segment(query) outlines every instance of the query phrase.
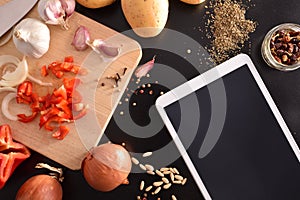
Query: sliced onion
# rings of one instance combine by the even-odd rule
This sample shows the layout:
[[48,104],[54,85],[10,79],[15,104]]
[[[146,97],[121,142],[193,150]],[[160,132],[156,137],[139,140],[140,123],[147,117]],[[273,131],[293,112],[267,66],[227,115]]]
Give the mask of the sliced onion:
[[21,62],[17,57],[9,55],[3,55],[1,56],[0,57],[0,68],[6,66],[11,65],[16,69],[12,72],[4,70],[1,71],[5,73],[2,76],[2,80],[0,80],[0,86],[9,87],[14,87],[20,84],[26,80],[26,78],[27,78],[36,83],[42,86],[53,86],[53,84],[44,82],[32,76],[28,73],[28,64],[25,57],[24,56]]
[[13,121],[17,121],[18,119],[18,117],[14,115],[13,115],[9,112],[8,105],[9,107],[9,102],[14,99],[15,99],[17,94],[15,93],[10,93],[6,95],[3,99],[1,107],[2,111],[2,112],[6,118]]
[[0,87],[0,93],[3,92],[17,92],[17,89],[12,87]]
[[[19,62],[18,58],[17,58],[13,56],[5,55],[2,57],[0,57],[0,61],[1,67],[5,64],[10,63],[11,63],[17,66],[14,72],[7,72],[2,76],[2,80],[0,80],[0,86],[11,87],[13,87],[18,85],[24,81],[26,80],[28,73],[28,65],[26,60],[24,56],[21,62]],[[3,64],[1,63],[1,59],[3,59],[4,64]]]
[[50,86],[50,87],[54,85],[51,83],[44,82],[34,77],[29,74],[27,76],[28,79],[42,86]]

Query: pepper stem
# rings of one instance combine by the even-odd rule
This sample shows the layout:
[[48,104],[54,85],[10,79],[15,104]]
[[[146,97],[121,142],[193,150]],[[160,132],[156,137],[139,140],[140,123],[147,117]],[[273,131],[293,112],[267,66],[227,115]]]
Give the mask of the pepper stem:
[[51,175],[52,177],[57,179],[59,182],[63,182],[64,177],[63,176],[63,172],[62,168],[56,168],[44,163],[38,163],[35,167],[35,168],[42,169],[42,168],[47,169],[53,172],[56,172],[56,174],[54,173],[50,173],[50,177]]

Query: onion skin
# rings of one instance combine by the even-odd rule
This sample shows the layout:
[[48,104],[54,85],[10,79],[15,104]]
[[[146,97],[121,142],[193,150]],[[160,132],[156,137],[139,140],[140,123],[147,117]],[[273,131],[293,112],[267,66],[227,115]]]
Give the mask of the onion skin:
[[92,149],[85,158],[82,163],[82,167],[83,175],[85,179],[90,186],[96,190],[103,192],[107,192],[113,190],[122,184],[127,184],[129,183],[127,178],[131,170],[132,165],[131,162],[131,158],[128,152],[124,147],[120,145],[107,143],[108,144],[103,144]]
[[54,178],[48,175],[36,175],[27,180],[20,188],[17,193],[16,198],[16,200],[62,200],[63,191],[61,186],[59,182]]

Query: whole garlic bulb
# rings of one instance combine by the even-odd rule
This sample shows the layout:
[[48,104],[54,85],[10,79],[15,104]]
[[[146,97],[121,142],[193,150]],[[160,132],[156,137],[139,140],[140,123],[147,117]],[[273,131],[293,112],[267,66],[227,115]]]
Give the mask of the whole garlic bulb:
[[36,57],[34,58],[39,58],[45,54],[48,51],[50,43],[50,31],[46,24],[36,19],[32,18],[26,18],[17,24],[13,31],[13,41],[17,49],[22,53],[27,56]]

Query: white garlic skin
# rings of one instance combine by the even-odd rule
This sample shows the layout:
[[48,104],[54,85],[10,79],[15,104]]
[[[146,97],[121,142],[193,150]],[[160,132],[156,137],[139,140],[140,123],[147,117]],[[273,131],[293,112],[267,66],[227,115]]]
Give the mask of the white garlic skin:
[[32,18],[26,18],[19,22],[14,29],[13,34],[13,41],[17,49],[22,53],[27,56],[36,57],[34,58],[39,58],[41,57],[48,51],[50,43],[50,31],[46,24],[36,19]]

